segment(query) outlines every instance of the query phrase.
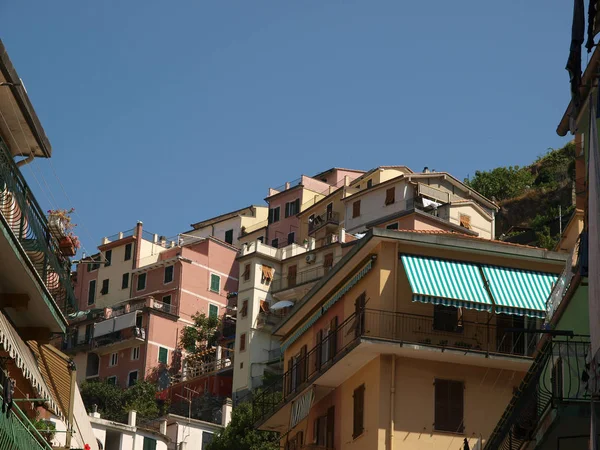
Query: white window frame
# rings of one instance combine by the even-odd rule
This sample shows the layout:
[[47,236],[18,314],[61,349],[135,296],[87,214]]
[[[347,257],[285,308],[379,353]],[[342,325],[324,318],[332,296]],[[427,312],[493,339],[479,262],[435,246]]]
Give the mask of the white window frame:
[[[135,346],[137,347],[133,347],[131,351],[131,359],[132,361],[139,360],[140,356],[140,346]],[[137,349],[137,357],[135,357],[135,352]]]
[[129,371],[127,377],[127,387],[130,387],[134,385],[129,384],[130,376],[133,373],[137,373],[136,382],[139,380],[139,370],[137,369],[135,370]]
[[[173,283],[175,278],[174,265],[175,264],[172,264],[165,267],[163,275],[163,285],[165,285]],[[173,267],[173,272],[171,281],[166,282],[164,281],[166,273],[166,271],[168,267]]]
[[209,302],[208,309],[208,314],[207,314],[210,319],[210,312],[211,306],[216,307],[217,309],[217,318],[219,317],[219,313],[220,309],[219,305],[215,303]]
[[[110,354],[109,367],[114,367],[118,365],[118,361],[119,357],[118,352],[114,352]],[[113,365],[113,356],[116,356],[116,361]]]
[[[221,293],[221,277],[219,274],[212,272],[210,272],[209,281],[209,285],[208,290],[211,292],[219,294]],[[213,276],[215,276],[219,278],[219,287],[218,291],[214,291],[212,288],[212,282]]]
[[113,375],[106,378],[107,383],[109,382],[107,381],[113,378],[115,379],[115,381],[114,385],[117,386],[118,386],[118,377],[115,375]]

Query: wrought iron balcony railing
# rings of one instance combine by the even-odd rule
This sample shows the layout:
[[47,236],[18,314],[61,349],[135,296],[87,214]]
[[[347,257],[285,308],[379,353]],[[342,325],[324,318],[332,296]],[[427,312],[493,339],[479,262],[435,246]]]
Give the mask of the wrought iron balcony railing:
[[485,446],[485,450],[519,450],[526,442],[535,438],[535,432],[540,422],[551,409],[556,409],[560,404],[576,403],[589,405],[592,392],[592,380],[589,365],[590,343],[576,338],[555,338],[547,341],[538,354]]
[[339,225],[339,213],[332,211],[327,211],[322,214],[316,216],[309,222],[308,226],[308,230],[309,234],[314,232],[328,224]]
[[47,219],[7,148],[5,144],[0,139],[0,212],[8,224],[10,232],[17,238],[42,282],[59,307],[66,313],[72,312],[76,307],[76,303],[70,276],[71,272],[71,261],[61,253],[58,243],[49,230]]
[[272,385],[265,388],[261,393],[253,398],[253,416],[256,422],[260,422],[278,409],[282,403],[292,398],[321,375],[359,343],[362,338],[371,338],[446,349],[452,349],[467,353],[502,354],[520,357],[527,357],[533,354],[537,344],[537,337],[533,334],[505,330],[493,324],[458,321],[455,327],[448,327],[447,322],[438,323],[434,317],[387,311],[366,309],[349,317],[323,338],[321,343],[294,360],[292,366]]
[[[41,434],[35,427],[19,407],[14,402],[9,414],[0,414],[0,449],[21,450],[51,450],[50,446]],[[2,397],[0,394],[0,401]]]

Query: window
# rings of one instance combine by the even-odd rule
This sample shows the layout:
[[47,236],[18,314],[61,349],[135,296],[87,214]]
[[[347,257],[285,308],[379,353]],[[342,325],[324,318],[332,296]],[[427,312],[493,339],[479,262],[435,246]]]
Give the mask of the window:
[[102,283],[101,294],[101,295],[105,295],[108,294],[109,290],[109,279],[104,279]]
[[250,277],[250,264],[246,264],[245,267],[243,274],[242,274],[244,281],[249,281]]
[[285,205],[285,216],[286,218],[298,214],[300,209],[300,199],[297,199],[291,202],[287,202]]
[[131,372],[130,372],[128,376],[128,382],[127,386],[130,387],[134,385],[137,381],[138,377],[138,371],[136,370]]
[[137,347],[132,348],[131,356],[131,360],[139,360],[140,352],[140,348],[139,346]]
[[290,265],[288,268],[288,272],[287,277],[288,287],[292,287],[296,285],[297,281],[297,265]]
[[110,359],[109,366],[112,367],[117,365],[118,363],[118,352],[117,352],[110,354]]
[[271,246],[275,248],[278,248],[279,245],[278,238],[276,238],[271,241]]
[[117,377],[115,376],[109,376],[111,377],[107,377],[106,381],[108,382],[106,383],[113,385],[117,385]]
[[217,305],[210,304],[209,307],[209,318],[217,318],[219,309]]
[[288,234],[287,241],[287,245],[293,244],[295,241],[295,232],[291,232],[289,233]]
[[279,206],[274,208],[270,208],[269,211],[268,222],[269,224],[277,222],[280,220],[280,208]]
[[461,433],[464,429],[463,418],[464,387],[463,382],[449,380],[435,379],[435,406],[434,429],[440,431],[445,431],[457,433]]
[[363,384],[354,390],[353,397],[353,438],[355,439],[363,433],[364,429],[364,401],[365,385]]
[[158,358],[158,362],[163,364],[167,364],[168,358],[168,349],[163,347],[159,347]]
[[333,218],[333,203],[329,203],[326,208],[326,217],[328,220]]
[[125,247],[125,252],[124,261],[127,261],[131,259],[132,255],[132,243],[128,243]]
[[393,230],[397,230],[399,229],[399,225],[398,222],[394,222],[396,223],[388,224],[386,227],[386,229]]
[[440,305],[434,305],[434,309],[433,326],[434,330],[443,331],[458,332],[462,331],[462,325],[459,320],[459,309],[455,307]]
[[99,263],[88,263],[87,266],[87,271],[89,272],[93,271],[98,270],[99,266]]
[[242,317],[247,317],[248,311],[248,300],[245,300],[244,299],[242,308],[240,312]]
[[372,181],[372,179],[371,179],[367,181],[367,186],[366,184],[367,189],[371,188],[373,184]]
[[208,446],[212,441],[214,436],[214,434],[206,431],[202,431],[202,439],[201,450],[206,450]]
[[143,442],[143,446],[142,450],[156,450],[157,446],[157,441],[154,439],[144,436]]
[[258,241],[262,243],[264,242],[264,236],[261,236],[257,238],[257,242]]
[[140,291],[145,289],[146,287],[146,273],[142,273],[138,275],[137,282],[137,290]]
[[274,269],[271,267],[264,265],[262,267],[262,271],[261,282],[264,284],[268,285],[272,281]]
[[323,264],[325,273],[329,272],[333,265],[333,261],[334,257],[333,253],[329,253],[324,255],[324,262]]
[[460,226],[470,230],[471,229],[472,229],[470,216],[464,214],[460,214],[459,219]]
[[360,216],[360,212],[361,202],[362,201],[358,200],[353,203],[353,213],[352,217],[355,218]]
[[210,279],[210,290],[217,293],[220,293],[220,276],[215,274],[211,274]]
[[96,280],[90,280],[89,284],[88,299],[88,300],[87,304],[90,305],[94,304],[95,300],[96,282],[97,284]]
[[333,441],[334,435],[335,407],[331,406],[327,411],[327,414],[317,418],[314,422],[314,442],[317,446],[332,449],[334,445]]
[[105,267],[107,267],[111,265],[112,257],[112,250],[107,250],[105,253]]
[[386,190],[385,204],[386,206],[391,204],[395,203],[395,187],[391,187]]
[[138,315],[136,318],[136,327],[138,328],[142,328],[143,322],[143,317],[142,315]]
[[129,273],[124,273],[122,277],[122,289],[125,289],[129,287]]
[[564,387],[563,378],[563,365],[561,357],[558,357],[555,361],[554,365],[552,369],[551,377],[552,383],[552,394],[555,399],[562,400],[563,396],[563,385]]
[[89,343],[93,335],[93,324],[87,324],[85,328],[85,342],[88,343]]
[[161,300],[163,304],[170,305],[171,305],[172,297],[171,295],[165,295],[167,296],[163,296]]
[[231,244],[233,244],[233,229],[232,229],[225,231],[225,242]]
[[174,265],[170,265],[170,266],[165,267],[164,274],[164,285],[173,281],[174,273]]
[[239,351],[241,352],[246,350],[246,333],[242,333],[240,337],[240,349]]

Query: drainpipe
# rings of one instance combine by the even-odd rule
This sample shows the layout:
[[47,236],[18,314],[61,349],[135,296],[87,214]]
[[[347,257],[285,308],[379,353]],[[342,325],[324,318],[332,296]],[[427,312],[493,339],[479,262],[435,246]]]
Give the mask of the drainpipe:
[[389,450],[393,450],[394,444],[394,431],[395,423],[394,419],[395,411],[395,383],[396,361],[396,356],[392,355],[391,379],[390,398],[391,396],[390,411],[390,441]]
[[77,389],[76,376],[76,367],[72,359],[69,363],[68,367],[70,371],[70,401],[68,410],[67,415],[67,431],[65,439],[65,444],[66,448],[71,448],[71,444],[73,428],[74,416],[74,407],[75,389]]
[[33,161],[35,156],[33,152],[31,152],[27,157],[17,162],[16,163],[17,167],[21,167],[28,164]]

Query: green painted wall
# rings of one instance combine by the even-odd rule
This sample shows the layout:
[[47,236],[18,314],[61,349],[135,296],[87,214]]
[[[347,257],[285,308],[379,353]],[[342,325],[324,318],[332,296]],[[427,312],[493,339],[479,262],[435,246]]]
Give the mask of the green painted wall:
[[555,329],[562,330],[571,330],[576,334],[590,335],[589,326],[588,293],[588,287],[580,285],[571,299],[557,325]]

